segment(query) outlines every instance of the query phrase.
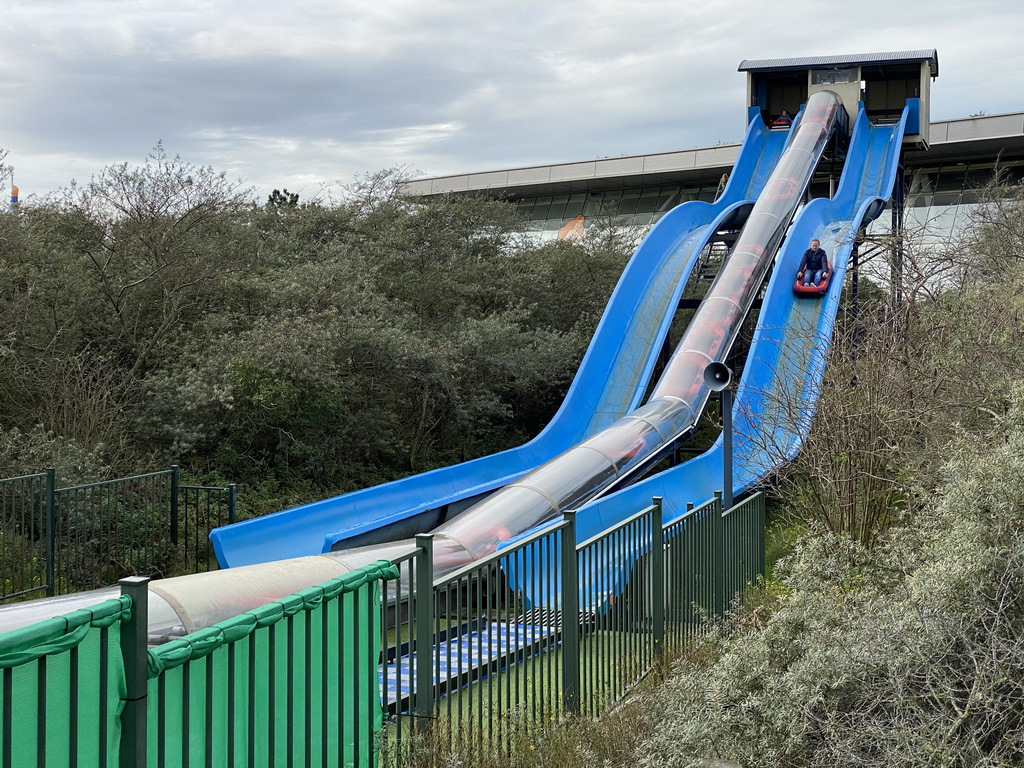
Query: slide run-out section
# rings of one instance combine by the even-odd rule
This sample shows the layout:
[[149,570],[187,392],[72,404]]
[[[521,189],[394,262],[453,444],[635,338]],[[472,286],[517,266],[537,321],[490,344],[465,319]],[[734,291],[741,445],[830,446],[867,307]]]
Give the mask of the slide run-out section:
[[[769,283],[734,403],[733,495],[739,496],[797,455],[808,434],[816,408],[847,266],[857,232],[879,213],[891,196],[899,166],[900,149],[909,114],[909,107],[895,125],[872,125],[863,110],[859,110],[839,187],[833,199],[817,198],[804,207],[789,230]],[[663,497],[663,513],[666,523],[684,515],[688,501],[700,506],[723,487],[722,438],[709,451],[687,462],[582,507],[576,517],[579,542],[600,533],[649,504],[654,496]],[[831,256],[834,271],[829,292],[822,298],[794,296],[792,285],[804,250],[815,237]]]
[[782,154],[789,132],[768,131],[759,118],[751,121],[736,164],[721,197],[713,204],[695,201],[675,207],[655,225],[633,255],[615,289],[561,408],[538,436],[521,447],[217,529],[210,536],[221,567],[232,567],[313,554],[400,538],[431,529],[443,522],[447,511],[466,507],[471,501],[513,481],[633,410],[643,397],[684,288],[702,250],[720,229],[727,227],[756,199]]

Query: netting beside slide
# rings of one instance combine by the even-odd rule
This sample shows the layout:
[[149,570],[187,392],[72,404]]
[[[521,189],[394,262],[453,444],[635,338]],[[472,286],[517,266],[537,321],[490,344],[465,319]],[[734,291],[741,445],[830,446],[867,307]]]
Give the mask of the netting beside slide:
[[288,764],[338,766],[370,765],[375,759],[375,741],[383,716],[377,669],[381,627],[379,580],[397,578],[397,567],[383,561],[158,647],[149,653],[148,745],[150,765],[204,765],[260,766]]
[[130,618],[131,600],[123,597],[0,635],[0,766],[60,768],[64,766],[118,766],[119,720],[125,689],[124,669],[119,644],[119,625]]

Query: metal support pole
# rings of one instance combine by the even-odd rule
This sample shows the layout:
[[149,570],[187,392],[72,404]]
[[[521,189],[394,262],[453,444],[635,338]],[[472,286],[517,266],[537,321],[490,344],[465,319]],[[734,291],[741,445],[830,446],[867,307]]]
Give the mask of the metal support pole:
[[56,518],[55,497],[56,491],[55,468],[48,468],[46,472],[46,498],[47,536],[46,593],[50,598],[56,594],[55,540],[56,534]]
[[733,507],[733,441],[732,416],[732,396],[730,388],[726,386],[720,393],[723,424],[723,491],[724,495],[723,502],[725,511]]
[[851,319],[855,328],[859,318],[859,250],[861,241],[866,234],[866,229],[862,228],[858,235],[854,240],[851,251],[851,281],[850,285],[851,307]]
[[578,715],[580,711],[580,648],[579,625],[579,580],[576,543],[576,532],[575,511],[570,510],[563,513],[564,525],[561,538],[561,573],[562,591],[561,598],[562,610],[561,623],[562,627],[563,689],[562,697],[563,709],[567,714]]
[[891,274],[893,311],[897,318],[902,306],[904,298],[903,292],[904,276],[905,196],[905,170],[903,153],[901,149],[893,192],[890,203],[891,209],[891,222],[893,233]]
[[663,497],[654,497],[651,519],[651,569],[652,589],[651,593],[652,607],[653,640],[656,659],[660,661],[664,654],[665,616],[665,570],[664,566],[665,552],[663,524]]
[[232,524],[235,522],[237,502],[237,485],[233,483],[228,485],[228,524]]
[[148,679],[147,675],[148,605],[148,577],[132,576],[120,580],[121,594],[131,598],[131,618],[120,627],[120,649],[124,665],[126,690],[123,709],[121,715],[121,738],[119,752],[119,768],[134,768],[147,765],[147,699]]
[[178,465],[171,465],[170,511],[171,544],[177,547],[178,541],[178,506],[179,484],[179,469]]
[[417,729],[426,730],[428,721],[433,715],[434,694],[433,673],[433,538],[433,534],[417,534],[416,543],[419,550],[415,559],[415,675],[414,712]]

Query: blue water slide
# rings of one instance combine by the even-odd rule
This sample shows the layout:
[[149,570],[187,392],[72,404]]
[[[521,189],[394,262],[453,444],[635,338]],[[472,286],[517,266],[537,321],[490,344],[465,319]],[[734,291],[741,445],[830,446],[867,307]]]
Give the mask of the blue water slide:
[[[880,212],[893,187],[908,112],[895,126],[872,126],[862,111],[858,116],[841,183],[834,200],[814,200],[798,215],[778,256],[736,398],[737,452],[734,493],[742,493],[775,467],[794,456],[805,438],[815,409],[838,304],[838,297],[857,228]],[[359,565],[361,555],[380,560],[407,553],[409,541],[233,570],[159,580],[150,586],[150,632],[164,633],[162,622],[179,634],[236,614],[255,599],[265,602]],[[703,456],[591,503],[582,503],[576,516],[578,541],[592,537],[647,505],[653,496],[663,496],[666,520],[680,518],[686,501],[701,502],[721,486],[721,447],[717,445]],[[793,217],[788,202],[773,214],[771,201],[790,200],[804,189],[799,153],[816,163],[821,143],[780,159],[721,274],[703,303],[726,305],[734,284],[761,285],[763,260],[774,254],[779,242],[768,220],[774,217],[781,227]],[[683,363],[661,377],[650,401],[667,385],[671,391],[660,399],[679,399],[671,380],[681,375],[690,382],[683,389],[693,388],[707,359],[723,359],[735,321],[717,331],[714,311],[702,323],[692,322],[669,363]],[[793,297],[791,286],[804,246],[815,236],[831,251],[835,277],[832,292],[821,299]],[[445,557],[453,557],[458,568],[471,552],[453,529],[435,535],[435,572],[445,572]],[[533,594],[535,572],[524,562],[522,568],[508,567],[510,583],[534,603],[543,603],[546,596]],[[620,563],[603,581],[621,586],[643,547],[638,543]],[[269,538],[263,560],[283,558],[272,527],[263,533]],[[613,426],[591,436],[611,448],[621,434]],[[570,466],[553,477],[562,484],[583,466]],[[532,533],[523,526],[502,540],[505,544]],[[687,365],[685,356],[705,348],[704,361]],[[581,591],[586,599],[595,591],[581,573]],[[618,455],[622,462],[632,461],[634,444],[621,443],[630,452]],[[648,411],[649,404],[638,409],[645,419],[660,415]],[[476,528],[492,527],[488,514]],[[518,509],[526,515],[533,511],[529,506]],[[747,257],[757,254],[757,268]],[[557,502],[557,509],[576,508]],[[823,113],[833,108],[821,103]],[[586,416],[593,421],[597,409]],[[768,203],[760,215],[756,209]]]
[[[518,535],[561,516],[566,510],[575,510],[641,472],[671,450],[678,440],[695,428],[712,391],[702,374],[709,361],[724,362],[761,287],[829,140],[845,113],[835,92],[821,91],[811,96],[760,196],[750,209],[729,255],[666,363],[646,403],[476,503],[460,515],[432,529],[434,576],[449,574],[493,552]],[[415,543],[412,537],[403,542],[352,547],[323,555],[352,570],[391,554],[396,546],[408,549]]]
[[[738,497],[797,455],[809,431],[816,408],[847,266],[857,231],[880,212],[891,196],[899,165],[900,150],[910,108],[895,125],[872,125],[863,109],[858,112],[840,184],[833,199],[817,198],[803,208],[789,231],[770,279],[734,403],[734,444],[733,493]],[[653,496],[662,496],[664,520],[676,520],[686,512],[686,503],[702,504],[723,488],[722,438],[710,450],[693,459],[584,506],[577,513],[577,537],[580,542],[611,527],[650,503]],[[815,237],[831,256],[834,273],[828,293],[822,298],[796,297],[791,288],[804,250]]]
[[728,184],[715,204],[695,201],[675,207],[656,224],[634,253],[615,289],[563,403],[551,422],[536,438],[517,448],[217,529],[210,534],[220,566],[231,567],[319,553],[338,547],[375,541],[372,536],[384,526],[407,523],[426,531],[441,522],[445,509],[504,486],[634,409],[642,399],[687,281],[704,246],[758,196],[781,155],[790,133],[767,130],[760,118],[752,119]]

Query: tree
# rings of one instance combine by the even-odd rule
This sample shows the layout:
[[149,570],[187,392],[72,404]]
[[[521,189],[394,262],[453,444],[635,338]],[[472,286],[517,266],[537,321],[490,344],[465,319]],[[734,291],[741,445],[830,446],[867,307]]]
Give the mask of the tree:
[[132,379],[141,374],[152,356],[164,348],[170,333],[201,316],[217,278],[249,267],[257,260],[258,243],[242,224],[249,205],[249,191],[208,167],[194,166],[168,154],[159,144],[140,168],[124,164],[108,167],[82,188],[73,184],[55,200],[65,227],[56,234],[80,261],[104,307],[106,344],[128,364],[127,378]]
[[275,188],[268,197],[267,206],[276,208],[287,207],[293,208],[298,205],[299,197],[299,193],[291,193],[285,188],[283,192]]

